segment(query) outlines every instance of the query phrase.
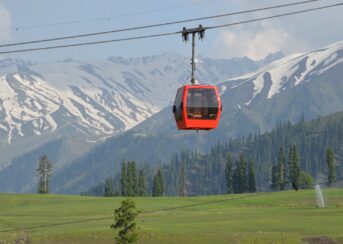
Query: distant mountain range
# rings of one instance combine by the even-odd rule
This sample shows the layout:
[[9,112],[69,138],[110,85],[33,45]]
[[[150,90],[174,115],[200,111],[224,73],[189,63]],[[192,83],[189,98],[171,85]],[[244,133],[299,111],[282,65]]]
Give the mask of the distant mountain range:
[[[63,168],[57,165],[51,185],[54,192],[65,193],[79,193],[97,184],[117,170],[122,159],[135,160],[139,163],[157,164],[170,159],[173,152],[186,148],[196,148],[205,153],[218,141],[226,141],[248,133],[269,130],[273,129],[278,121],[287,121],[296,122],[303,117],[307,120],[343,110],[343,46],[343,42],[339,42],[319,50],[305,54],[298,54],[283,58],[247,75],[238,74],[236,78],[229,78],[224,82],[216,82],[220,90],[223,104],[223,112],[219,128],[210,132],[191,132],[177,131],[171,109],[171,102],[175,93],[175,88],[183,83],[188,73],[188,61],[184,59],[185,72],[176,83],[171,84],[167,90],[165,84],[159,89],[171,91],[164,104],[165,108],[131,129],[113,136],[76,159],[63,163]],[[35,150],[13,160],[11,165],[0,171],[0,180],[10,176],[15,178],[20,176],[19,171],[24,169],[32,177],[25,182],[9,184],[4,181],[0,182],[0,191],[34,191],[32,179],[37,161],[27,162],[24,158],[38,158],[39,154],[51,148],[51,144],[45,144]],[[225,67],[229,68],[229,61],[211,61],[205,59],[199,68],[198,80],[205,84],[210,80],[223,81]],[[60,148],[62,144],[56,139],[56,150]],[[156,106],[156,102],[150,101],[149,106]],[[236,63],[240,68],[245,65]],[[150,94],[157,92],[157,88]],[[254,62],[255,68],[259,66]],[[173,63],[172,58],[168,63]],[[172,81],[178,80],[173,77]],[[126,130],[123,125],[122,131]]]
[[242,135],[269,130],[275,127],[278,121],[298,122],[302,118],[308,120],[343,110],[343,58],[343,42],[339,42],[319,50],[305,54],[298,54],[289,56],[270,64],[256,72],[218,84],[223,105],[223,115],[218,129],[208,132],[193,132],[177,131],[174,119],[171,110],[171,106],[167,107],[130,130],[107,140],[103,143],[77,159],[56,173],[53,183],[54,187],[60,192],[77,193],[91,187],[94,182],[99,182],[116,170],[121,160],[135,160],[139,163],[157,164],[170,159],[173,153],[186,148],[196,148],[205,153],[218,141],[224,142]]
[[[6,59],[0,61],[0,169],[4,166],[4,162],[10,164],[11,158],[34,148],[57,137],[73,136],[82,140],[87,148],[102,140],[131,128],[141,122],[172,102],[176,88],[186,82],[190,73],[189,59],[175,53],[165,53],[157,56],[134,58],[111,57],[104,61],[92,62],[84,62],[72,60],[67,60],[54,63],[44,63],[38,64],[20,60]],[[281,53],[276,53],[263,60],[256,62],[246,58],[223,60],[216,60],[204,58],[199,65],[197,74],[200,79],[208,83],[217,83],[232,77],[256,70],[267,63],[281,57]]]

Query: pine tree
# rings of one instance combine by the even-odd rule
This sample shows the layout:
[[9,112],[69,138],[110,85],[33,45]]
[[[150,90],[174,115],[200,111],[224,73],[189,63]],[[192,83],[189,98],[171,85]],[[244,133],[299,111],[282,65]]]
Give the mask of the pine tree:
[[121,171],[120,182],[121,196],[127,196],[127,178],[126,167],[126,163],[124,160],[121,165]]
[[328,148],[326,151],[326,159],[328,170],[328,181],[331,185],[336,179],[335,164],[334,154],[334,150],[333,152],[332,148]]
[[235,168],[233,172],[233,192],[236,193],[240,193],[239,180],[239,161],[236,161],[235,164]]
[[132,174],[131,172],[132,178],[132,186],[133,196],[138,196],[139,194],[139,186],[137,168],[135,161],[132,161],[131,164],[131,168]]
[[52,175],[52,165],[49,160],[47,156],[48,155],[44,155],[40,157],[37,170],[37,175],[39,178],[38,189],[38,193],[42,194],[46,194],[49,193],[49,179]]
[[247,188],[247,176],[246,178],[247,172],[247,167],[245,159],[243,154],[241,153],[239,157],[238,172],[238,180],[239,186],[238,184],[239,189],[239,193],[243,193],[246,192]]
[[160,169],[159,169],[153,179],[152,194],[153,197],[158,197],[163,196],[164,190],[164,181],[162,173]]
[[126,191],[128,196],[132,197],[137,195],[138,193],[138,187],[137,170],[136,165],[134,161],[129,161],[127,164],[126,174],[127,180]]
[[226,164],[225,177],[226,175],[226,183],[227,193],[230,194],[234,192],[233,189],[233,176],[232,161],[231,154],[228,154]]
[[254,165],[252,160],[249,161],[248,174],[248,191],[251,192],[256,192],[256,185],[255,176]]
[[157,174],[159,181],[160,189],[159,196],[163,196],[164,194],[164,178],[161,170],[158,170]]
[[113,179],[110,178],[106,179],[105,183],[104,192],[104,197],[109,197],[113,196],[113,189],[112,180]]
[[160,188],[158,177],[157,175],[154,175],[152,185],[152,197],[157,197],[159,196]]
[[280,190],[284,190],[287,182],[287,175],[286,158],[282,147],[280,147],[278,159],[277,174],[277,186]]
[[147,190],[146,184],[145,177],[143,169],[142,168],[139,172],[138,187],[138,196],[146,196],[146,188]]
[[180,172],[179,189],[179,196],[184,197],[186,196],[185,183],[185,169],[184,164],[185,163],[181,162]]
[[293,145],[290,150],[289,155],[289,179],[291,183],[292,181],[292,185],[298,187],[299,185],[300,168],[299,161],[299,157],[296,145]]
[[275,166],[272,166],[271,175],[272,175],[271,184],[272,189],[277,190],[279,189],[279,187],[277,179],[278,178],[277,175],[277,165],[273,165]]
[[139,213],[140,212],[136,210],[135,204],[132,200],[129,199],[122,201],[121,206],[117,209],[114,212],[114,217],[115,223],[110,227],[113,229],[117,232],[115,237],[116,243],[121,244],[135,243],[138,237],[136,226],[135,219]]

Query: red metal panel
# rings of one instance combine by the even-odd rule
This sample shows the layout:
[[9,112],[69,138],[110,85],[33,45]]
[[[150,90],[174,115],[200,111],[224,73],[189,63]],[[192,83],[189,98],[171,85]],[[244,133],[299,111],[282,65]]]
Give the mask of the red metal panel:
[[[179,121],[176,121],[177,126],[179,130],[209,130],[217,128],[219,123],[221,112],[221,103],[219,94],[218,90],[216,86],[208,85],[186,85],[178,89],[183,89],[183,99],[182,108],[183,119]],[[217,116],[215,120],[193,119],[189,119],[187,115],[187,99],[188,91],[191,89],[214,89],[216,96],[218,104],[218,109]]]

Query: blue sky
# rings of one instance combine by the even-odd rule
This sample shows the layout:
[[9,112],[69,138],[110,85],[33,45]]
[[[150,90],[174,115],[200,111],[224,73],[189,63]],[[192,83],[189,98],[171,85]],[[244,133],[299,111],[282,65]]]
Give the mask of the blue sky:
[[[103,0],[99,1],[83,0],[60,0],[56,1],[48,0],[5,0],[0,3],[0,43],[9,43],[101,31],[177,20],[231,12],[297,1],[261,0],[184,0],[162,1],[153,0],[137,1],[129,0],[123,1]],[[202,55],[217,58],[226,58],[246,56],[255,59],[261,59],[271,52],[281,51],[287,54],[297,52],[304,52],[320,48],[331,43],[343,40],[343,32],[341,26],[343,22],[343,7],[274,20],[270,20],[236,27],[208,31],[204,42],[198,42],[197,52]],[[130,57],[154,55],[169,51],[177,52],[186,56],[190,55],[190,46],[183,43],[180,36],[171,36],[162,38],[75,48],[7,55],[6,57],[20,58],[38,61],[52,61],[70,58],[82,60],[100,60],[112,56],[121,56]],[[30,47],[97,40],[113,39],[123,37],[181,30],[184,25],[189,28],[197,26],[200,22],[183,24],[141,31],[121,33],[82,39],[71,40],[64,42],[40,44]],[[206,26],[265,16],[293,10],[340,2],[336,0],[324,0],[318,3],[281,10],[276,10],[236,17],[230,17],[209,21],[201,21],[202,25]],[[24,27],[65,22],[80,21],[82,23],[30,28]],[[102,18],[97,21],[86,21],[97,18]]]

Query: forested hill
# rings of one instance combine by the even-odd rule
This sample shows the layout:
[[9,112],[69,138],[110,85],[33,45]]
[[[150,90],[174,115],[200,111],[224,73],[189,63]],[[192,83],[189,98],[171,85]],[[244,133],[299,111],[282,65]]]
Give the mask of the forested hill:
[[[184,165],[185,176],[186,194],[191,195],[219,194],[226,193],[226,187],[225,170],[227,155],[231,154],[234,162],[238,160],[239,154],[243,154],[247,161],[252,160],[254,164],[257,188],[259,190],[270,190],[271,180],[271,169],[277,163],[280,146],[285,150],[287,165],[289,160],[287,156],[290,146],[294,145],[298,148],[301,169],[312,175],[315,181],[325,179],[327,175],[327,167],[325,155],[326,149],[330,147],[334,150],[335,156],[337,178],[343,176],[343,160],[342,156],[343,148],[343,111],[335,114],[317,119],[309,122],[300,121],[294,125],[289,122],[283,123],[279,123],[276,128],[269,133],[261,135],[254,134],[224,143],[219,143],[211,149],[209,154],[203,155],[193,151],[183,151],[174,154],[169,163],[159,166],[143,168],[146,176],[148,187],[148,191],[151,191],[153,175],[161,168],[164,176],[165,190],[166,195],[179,195],[180,175],[182,165]],[[95,195],[102,195],[104,191],[104,182],[86,192],[86,194]],[[120,172],[112,177],[114,191],[119,192],[119,178]]]

